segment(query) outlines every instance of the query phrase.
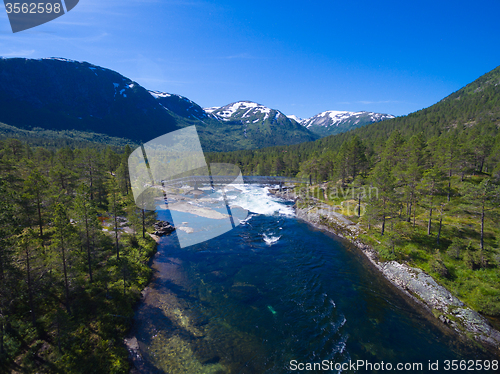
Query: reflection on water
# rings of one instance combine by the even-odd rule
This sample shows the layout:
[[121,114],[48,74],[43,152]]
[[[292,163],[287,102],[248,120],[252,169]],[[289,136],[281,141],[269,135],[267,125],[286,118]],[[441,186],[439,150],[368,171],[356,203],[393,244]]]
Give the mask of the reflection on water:
[[[174,235],[163,238],[154,262],[155,275],[143,303],[139,306],[133,331],[138,347],[137,353],[142,359],[137,361],[138,371],[165,373],[291,373],[289,361],[314,362],[325,360],[340,362],[360,359],[372,362],[423,362],[426,366],[429,360],[473,359],[485,356],[461,343],[456,336],[441,329],[417,311],[361,260],[352,248],[292,217],[289,208],[271,198],[260,196],[260,203],[267,208],[268,214],[254,214],[239,227],[219,237],[192,247],[180,249]],[[162,211],[159,218],[168,220],[168,212]]]

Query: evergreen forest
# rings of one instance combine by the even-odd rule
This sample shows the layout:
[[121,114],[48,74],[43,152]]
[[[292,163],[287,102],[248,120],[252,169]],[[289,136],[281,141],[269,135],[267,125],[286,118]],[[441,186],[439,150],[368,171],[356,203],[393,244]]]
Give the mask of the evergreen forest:
[[131,150],[128,146],[115,153],[111,148],[70,148],[59,145],[58,149],[31,146],[16,139],[4,139],[0,145],[0,372],[77,373],[129,373],[128,353],[123,343],[133,316],[133,308],[151,275],[149,260],[156,248],[156,243],[146,232],[152,228],[156,213],[141,211],[135,206],[129,184],[127,160]]

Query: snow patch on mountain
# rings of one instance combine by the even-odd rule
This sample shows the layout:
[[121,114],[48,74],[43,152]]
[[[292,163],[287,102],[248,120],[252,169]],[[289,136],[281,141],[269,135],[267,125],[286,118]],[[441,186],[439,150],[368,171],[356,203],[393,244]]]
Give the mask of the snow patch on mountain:
[[214,112],[215,111],[216,111],[222,107],[211,107],[209,108],[203,108],[205,112],[210,113]]
[[298,117],[295,115],[287,115],[287,117],[293,120],[294,120],[300,124],[303,120],[303,119]]
[[158,99],[159,98],[163,98],[172,96],[171,94],[157,91],[148,91],[152,96]]
[[361,119],[363,119],[368,122],[376,122],[387,119],[396,118],[392,115],[362,111],[358,112],[342,111],[325,111],[301,122],[302,125],[309,129],[312,127],[317,126],[325,127],[338,126],[348,121],[354,125],[359,123]]
[[[257,103],[248,101],[241,101],[232,103],[222,107],[216,107],[204,108],[204,111],[213,115],[217,118],[224,121],[228,121],[241,119],[246,118],[251,118],[257,116],[262,119],[262,122],[266,121],[270,117],[272,112],[277,112],[273,115],[277,118],[279,117],[279,112],[275,110],[269,108]],[[262,114],[264,117],[262,118]]]
[[78,61],[70,59],[57,57],[51,57],[47,58],[42,58],[38,60],[52,60],[66,62],[74,63],[78,63]]

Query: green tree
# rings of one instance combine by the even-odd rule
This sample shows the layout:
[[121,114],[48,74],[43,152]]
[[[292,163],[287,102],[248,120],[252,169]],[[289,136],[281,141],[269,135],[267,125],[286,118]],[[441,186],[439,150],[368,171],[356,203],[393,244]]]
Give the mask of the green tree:
[[19,233],[20,227],[16,215],[16,208],[13,203],[14,200],[13,191],[9,189],[7,184],[0,176],[0,362],[4,360],[5,351],[6,351],[4,342],[6,333],[6,328],[9,324],[9,318],[13,307],[12,303],[18,295],[17,283],[18,277],[13,248],[15,235]]
[[88,186],[82,183],[78,188],[74,203],[74,209],[76,217],[76,223],[82,238],[87,252],[87,262],[89,278],[90,282],[93,282],[92,265],[92,260],[93,254],[92,243],[95,243],[95,238],[100,228],[97,218],[97,213],[90,199],[90,195]]
[[355,135],[348,144],[347,151],[347,167],[349,175],[354,179],[357,177],[360,172],[364,172],[367,167],[367,159],[365,154],[366,148],[359,136]]
[[[43,212],[44,198],[48,191],[48,180],[36,169],[32,163],[28,163],[28,167],[31,167],[31,172],[25,181],[22,196],[22,200],[25,211],[25,217],[27,221],[27,226],[31,226],[32,217],[36,215],[39,234],[40,237],[43,241]],[[33,215],[33,207],[36,213]]]
[[340,179],[342,187],[346,185],[347,179],[349,175],[349,152],[347,143],[343,143],[337,155],[334,160],[333,170],[335,170],[336,178]]
[[114,224],[113,229],[115,237],[115,248],[118,261],[120,259],[119,242],[119,232],[120,226],[119,219],[119,215],[123,213],[122,205],[118,182],[115,177],[110,177],[107,184],[108,190],[108,208],[113,216]]
[[391,168],[395,167],[402,158],[402,154],[401,150],[404,143],[404,140],[399,130],[394,130],[391,134],[385,144],[385,148],[381,155],[382,159],[383,159],[388,163]]
[[471,182],[465,184],[462,189],[463,199],[469,209],[475,213],[480,215],[480,223],[481,227],[480,236],[480,249],[484,250],[484,230],[486,213],[498,207],[498,204],[500,200],[500,186],[497,186],[492,183],[490,178],[485,178],[478,184]]
[[391,171],[391,162],[387,160],[383,160],[377,164],[371,175],[371,182],[375,188],[376,186],[378,198],[374,202],[377,206],[378,209],[371,209],[375,212],[379,212],[382,223],[381,228],[381,235],[384,235],[387,216],[394,212],[395,195],[394,191],[395,181]]
[[400,187],[403,198],[406,203],[406,209],[407,221],[410,222],[412,213],[415,215],[415,211],[414,207],[417,201],[417,187],[422,178],[424,165],[426,161],[425,142],[422,133],[415,135],[403,146],[403,158],[397,166],[394,171],[397,179],[396,184]]
[[71,239],[71,227],[67,213],[66,207],[60,203],[56,203],[54,210],[54,224],[55,228],[54,243],[54,247],[60,251],[62,268],[63,270],[65,302],[68,313],[71,314],[70,301],[70,295],[68,271],[68,252]]
[[26,276],[26,283],[27,287],[29,308],[32,319],[32,324],[36,326],[36,309],[34,299],[34,270],[37,259],[36,253],[41,241],[32,229],[26,228],[21,235],[19,235],[17,242],[24,261],[24,268]]
[[442,185],[444,177],[442,172],[439,167],[436,166],[424,172],[423,178],[419,186],[419,191],[422,197],[422,203],[426,206],[429,211],[429,215],[427,235],[431,235],[432,217],[433,209],[436,203],[436,200],[439,195],[442,194]]

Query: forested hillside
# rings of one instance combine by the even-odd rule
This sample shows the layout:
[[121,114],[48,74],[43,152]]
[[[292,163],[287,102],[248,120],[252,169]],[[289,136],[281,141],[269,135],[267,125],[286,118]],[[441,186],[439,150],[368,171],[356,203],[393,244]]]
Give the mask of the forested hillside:
[[16,139],[0,140],[0,372],[77,373],[128,373],[129,365],[123,339],[131,322],[133,306],[152,273],[147,262],[155,249],[155,243],[146,233],[155,217],[136,208],[130,190],[127,168],[128,146],[117,154],[109,148],[98,150],[92,148],[47,150],[41,147],[32,148]]
[[[370,157],[364,152],[366,148],[361,140],[355,137],[343,146],[332,163],[332,173],[327,182],[312,188],[310,193],[360,224],[366,233],[362,237],[375,248],[383,259],[404,261],[420,267],[433,275],[456,295],[475,309],[487,315],[500,317],[500,231],[497,223],[500,218],[500,136],[497,126],[492,125],[461,132],[454,131],[426,140],[422,134],[416,134],[406,141],[396,129],[380,151]],[[311,167],[310,162],[302,168]]]
[[310,177],[314,186],[304,186],[301,203],[310,204],[320,200],[332,206],[333,210],[345,215],[365,231],[362,238],[376,249],[382,259],[404,261],[420,267],[433,275],[457,296],[475,309],[487,315],[500,316],[500,179],[500,71],[499,67],[431,107],[409,115],[371,125],[343,134],[300,145],[208,155],[211,162],[227,162],[239,164],[244,174],[263,174]]
[[483,127],[493,124],[498,126],[500,122],[500,66],[432,106],[405,116],[376,123],[341,134],[327,137],[314,142],[304,143],[286,147],[282,146],[250,151],[241,151],[210,156],[220,162],[228,160],[241,162],[245,174],[260,174],[260,171],[288,175],[294,175],[299,171],[297,165],[309,159],[310,166],[304,172],[313,171],[319,178],[324,177],[325,160],[331,160],[340,150],[343,144],[348,143],[356,135],[363,141],[368,159],[372,161],[371,167],[376,160],[371,160],[384,146],[387,139],[394,130],[398,129],[404,139],[408,140],[411,136],[421,133],[426,141],[443,134],[453,132],[460,133],[469,131],[482,132]]
[[80,147],[92,143],[97,146],[104,144],[116,146],[144,143],[157,137],[187,126],[196,125],[204,151],[229,151],[241,149],[255,149],[278,144],[295,144],[316,139],[319,137],[283,115],[259,120],[236,117],[229,119],[207,113],[197,104],[185,97],[163,92],[149,91],[136,82],[112,70],[88,63],[58,58],[31,59],[14,58],[0,60],[0,138],[15,138],[41,146],[61,144]]

